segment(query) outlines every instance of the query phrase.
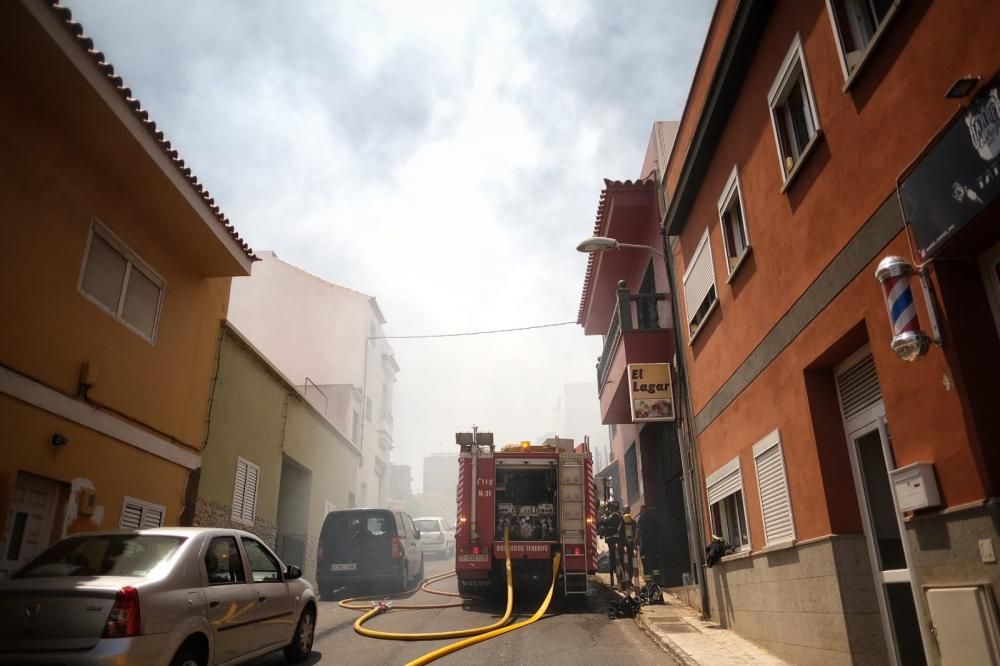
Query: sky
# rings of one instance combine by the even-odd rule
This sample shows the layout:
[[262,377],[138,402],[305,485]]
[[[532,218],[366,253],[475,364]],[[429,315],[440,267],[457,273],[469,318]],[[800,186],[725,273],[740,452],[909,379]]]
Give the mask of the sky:
[[[576,320],[587,260],[574,246],[592,232],[603,179],[637,179],[654,120],[679,119],[714,6],[710,0],[391,2],[67,0],[67,5],[249,244],[329,280],[375,296],[388,321],[384,333],[396,336],[502,329]],[[500,335],[392,341],[400,369],[394,395],[394,463],[411,464],[419,487],[421,458],[429,452],[453,450],[454,432],[476,426],[495,432],[498,443],[534,439],[554,429],[554,409],[566,383],[592,382],[597,410],[595,367],[602,341],[572,325]]]

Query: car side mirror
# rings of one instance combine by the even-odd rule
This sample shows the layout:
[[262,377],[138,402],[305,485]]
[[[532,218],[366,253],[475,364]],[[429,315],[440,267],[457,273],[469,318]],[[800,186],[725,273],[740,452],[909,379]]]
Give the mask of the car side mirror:
[[421,538],[421,533],[419,530],[415,530],[414,533],[414,539],[416,540],[420,540]]
[[288,565],[286,568],[286,579],[291,580],[297,579],[302,577],[302,571],[299,567],[292,565]]

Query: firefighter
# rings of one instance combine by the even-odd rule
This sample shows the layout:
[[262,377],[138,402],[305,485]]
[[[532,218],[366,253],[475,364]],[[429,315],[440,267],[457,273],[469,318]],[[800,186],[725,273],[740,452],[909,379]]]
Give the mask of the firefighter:
[[620,548],[622,552],[622,558],[624,574],[626,578],[626,583],[623,590],[627,592],[632,585],[635,574],[636,527],[636,524],[627,506],[622,514],[622,536]]
[[[620,558],[620,549],[624,539],[624,529],[623,519],[618,501],[612,499],[606,502],[604,514],[598,526],[598,534],[607,541],[609,549],[609,566],[612,588],[615,584],[616,575],[620,578],[617,566]],[[623,582],[619,580],[619,585]]]

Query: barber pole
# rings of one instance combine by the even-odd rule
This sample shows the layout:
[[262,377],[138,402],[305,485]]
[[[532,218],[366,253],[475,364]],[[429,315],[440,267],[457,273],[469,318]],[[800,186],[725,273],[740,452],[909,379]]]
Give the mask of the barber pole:
[[881,284],[893,333],[891,347],[903,360],[912,361],[925,354],[929,346],[929,337],[920,330],[915,300],[910,282],[911,276],[917,271],[906,259],[896,256],[890,256],[882,260],[878,265],[875,276]]

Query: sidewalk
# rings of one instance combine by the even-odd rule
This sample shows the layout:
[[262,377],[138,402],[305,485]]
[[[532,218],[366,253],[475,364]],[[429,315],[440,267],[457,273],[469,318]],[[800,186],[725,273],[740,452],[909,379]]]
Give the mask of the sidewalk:
[[[732,631],[723,628],[714,622],[701,620],[699,612],[683,603],[675,595],[664,593],[665,605],[643,605],[641,613],[635,618],[636,623],[670,653],[680,663],[686,666],[695,665],[713,666],[736,665],[754,665],[783,666],[787,663]],[[608,588],[609,574],[597,574],[596,579]]]

